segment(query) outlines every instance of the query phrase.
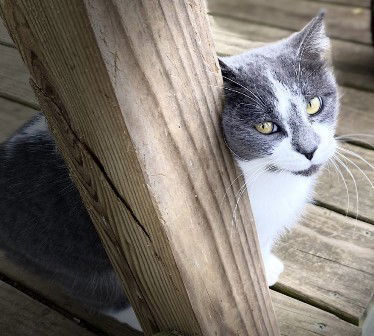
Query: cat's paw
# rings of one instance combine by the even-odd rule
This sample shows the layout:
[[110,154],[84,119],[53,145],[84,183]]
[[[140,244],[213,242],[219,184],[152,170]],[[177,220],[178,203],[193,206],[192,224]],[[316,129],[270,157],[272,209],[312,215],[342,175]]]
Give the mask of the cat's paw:
[[266,275],[268,286],[271,286],[275,284],[278,280],[280,275],[283,271],[284,269],[284,265],[280,259],[274,255],[270,253],[264,260],[265,271]]

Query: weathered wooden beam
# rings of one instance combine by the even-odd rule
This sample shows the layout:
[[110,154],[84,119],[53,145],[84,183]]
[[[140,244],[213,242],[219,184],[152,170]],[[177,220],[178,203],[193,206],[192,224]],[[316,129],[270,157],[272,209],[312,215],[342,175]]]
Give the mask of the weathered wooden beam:
[[143,0],[73,0],[69,1],[25,0],[0,0],[2,16],[31,74],[31,82],[50,127],[112,262],[121,278],[127,295],[147,336],[166,330],[177,330],[185,335],[277,335],[278,331],[263,272],[254,225],[250,216],[247,197],[236,207],[235,197],[239,190],[240,182],[233,183],[238,173],[223,141],[220,124],[220,113],[222,105],[221,76],[214,50],[204,0],[151,1]]

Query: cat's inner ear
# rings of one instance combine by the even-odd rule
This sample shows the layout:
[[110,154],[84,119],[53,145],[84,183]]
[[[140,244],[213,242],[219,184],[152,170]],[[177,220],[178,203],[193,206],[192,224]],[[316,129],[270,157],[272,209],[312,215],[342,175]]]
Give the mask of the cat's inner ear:
[[325,14],[322,10],[318,15],[311,20],[302,30],[296,33],[291,36],[291,43],[294,49],[296,48],[299,58],[310,61],[316,60],[329,61],[330,59],[330,41],[326,34],[325,27]]
[[236,76],[234,70],[224,62],[222,58],[218,58],[220,67],[221,69],[222,74],[224,81],[227,79],[235,79]]

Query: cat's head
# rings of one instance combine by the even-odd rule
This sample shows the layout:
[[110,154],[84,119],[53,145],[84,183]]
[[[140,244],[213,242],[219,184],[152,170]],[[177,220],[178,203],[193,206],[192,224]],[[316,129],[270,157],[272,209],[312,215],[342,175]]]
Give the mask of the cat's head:
[[256,160],[272,170],[289,172],[293,174],[308,176],[314,173],[334,155],[336,144],[334,136],[339,105],[337,87],[330,62],[330,43],[325,33],[324,14],[322,12],[302,30],[281,41],[234,56],[221,58],[220,62],[225,86],[225,105],[222,122],[227,144],[239,162],[246,162]]

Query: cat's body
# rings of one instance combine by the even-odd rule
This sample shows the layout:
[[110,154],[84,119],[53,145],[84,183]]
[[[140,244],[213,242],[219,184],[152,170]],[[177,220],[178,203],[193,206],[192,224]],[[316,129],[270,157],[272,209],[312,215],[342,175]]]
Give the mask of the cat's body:
[[[323,17],[319,16],[313,20],[305,30],[284,41],[237,56],[223,59],[221,64],[227,90],[225,110],[223,116],[223,127],[228,146],[235,155],[246,180],[265,264],[267,278],[270,285],[276,282],[283,269],[283,263],[270,252],[273,244],[284,230],[294,225],[302,212],[304,206],[310,199],[317,172],[331,157],[335,149],[334,134],[337,110],[336,83],[331,71],[324,68],[325,60],[319,57],[325,50],[326,37],[323,31]],[[67,169],[48,130],[43,116],[39,114],[4,143],[0,145],[0,247],[10,259],[35,273],[56,281],[70,294],[98,311],[110,311],[114,314],[129,307],[96,232],[69,177]],[[306,101],[315,96],[324,98],[324,109],[313,119],[304,113]],[[297,53],[297,43],[310,42],[316,50],[308,49],[304,56],[316,56],[316,61],[308,58],[305,64],[300,63]],[[303,93],[297,74],[313,81],[320,71],[320,82],[308,87],[308,95]],[[276,132],[264,134],[270,124]],[[135,321],[132,325],[139,328]],[[304,75],[299,72],[304,69]]]
[[65,163],[56,148],[43,116],[39,113],[5,143],[0,145],[0,188],[1,192],[0,209],[0,249],[4,251],[9,259],[16,262],[29,271],[54,280],[60,284],[73,296],[94,309],[122,308],[127,304],[125,298],[99,238],[74,186],[71,181]]

